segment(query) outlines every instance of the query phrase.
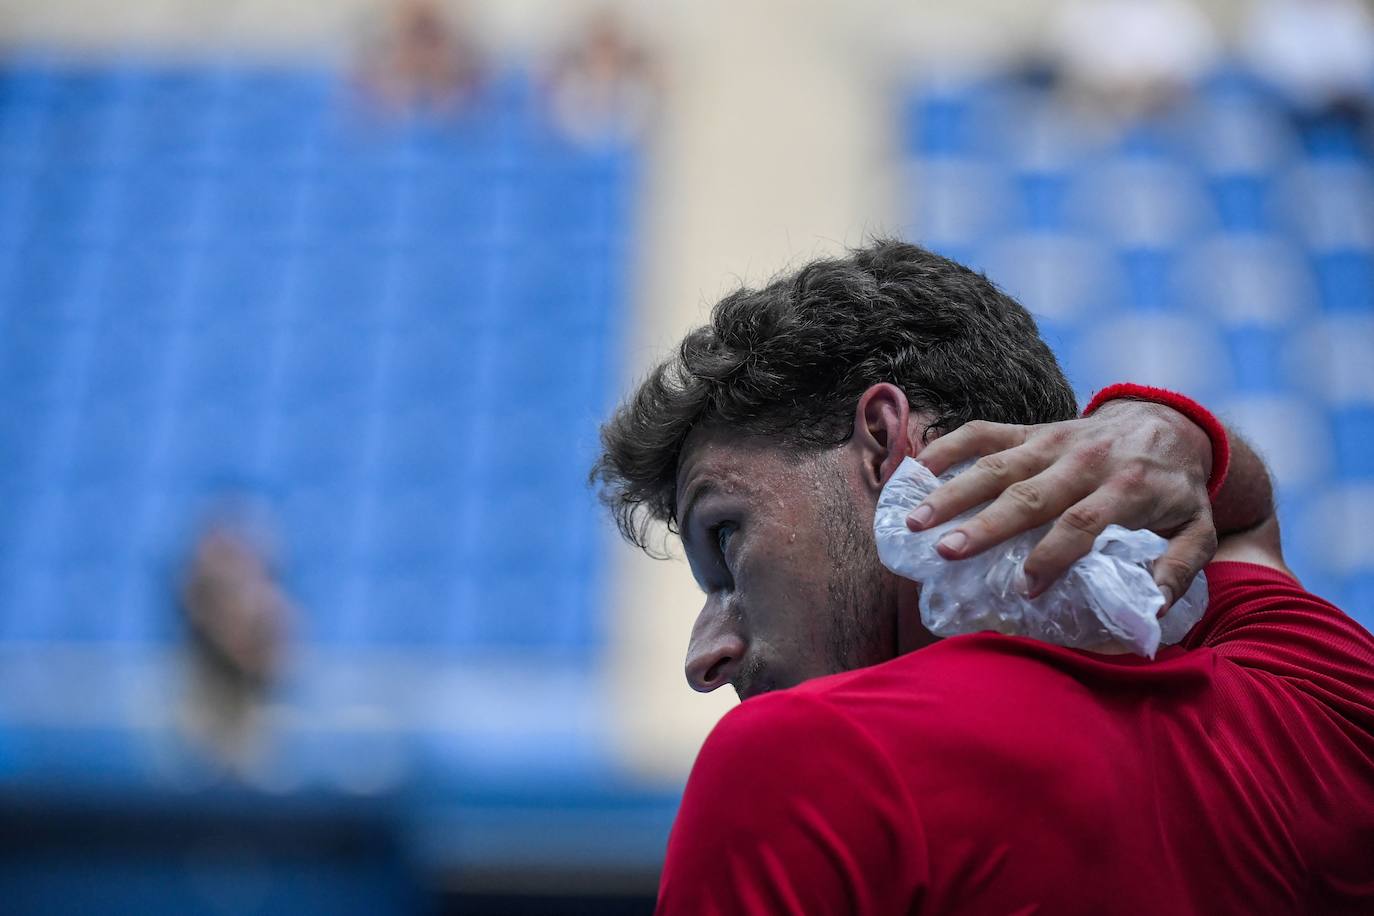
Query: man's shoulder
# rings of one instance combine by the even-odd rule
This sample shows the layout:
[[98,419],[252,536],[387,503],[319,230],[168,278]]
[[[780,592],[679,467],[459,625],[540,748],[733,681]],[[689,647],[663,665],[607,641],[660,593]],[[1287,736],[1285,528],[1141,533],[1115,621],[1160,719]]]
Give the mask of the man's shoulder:
[[985,632],[949,638],[882,663],[809,681],[781,693],[808,697],[856,715],[891,704],[900,705],[910,715],[925,710],[937,711],[947,704],[963,704],[1003,690],[1022,691],[1040,684],[1060,683],[1073,676],[1065,671],[1084,664],[1083,654],[1027,638]]
[[689,787],[696,787],[696,794],[710,796],[712,807],[721,805],[721,799],[733,798],[752,807],[785,806],[787,799],[803,799],[822,808],[849,805],[873,793],[906,806],[908,802],[904,775],[891,757],[887,742],[874,736],[871,721],[840,704],[834,704],[813,693],[793,689],[770,692],[746,700],[728,712],[710,733],[695,762]]
[[[698,759],[694,782],[719,794],[727,783],[741,799],[805,798],[827,810],[887,804],[894,797],[905,812],[921,812],[924,832],[957,824],[967,804],[988,802],[1026,808],[1025,793],[1037,797],[1035,811],[1056,810],[1061,821],[1085,824],[1119,789],[1117,767],[1131,757],[1133,729],[1122,725],[1134,704],[1123,701],[1123,690],[1157,691],[1159,677],[1145,672],[1176,668],[1181,663],[1089,655],[1024,639],[987,633],[956,637],[878,665],[818,679],[746,700],[723,718],[708,738]],[[1175,699],[1187,689],[1163,691]]]
[[[974,719],[986,725],[1003,718],[1022,715],[1027,706],[1060,706],[1064,692],[1081,692],[1083,686],[1069,669],[1080,662],[1071,651],[1019,638],[987,633],[952,638],[883,663],[814,679],[797,686],[751,698],[729,713],[717,726],[741,740],[814,743],[819,721],[835,736],[863,737],[848,744],[871,743],[883,746],[916,738],[935,747],[943,738],[964,732],[963,724]],[[998,729],[983,729],[977,743],[1000,741]]]

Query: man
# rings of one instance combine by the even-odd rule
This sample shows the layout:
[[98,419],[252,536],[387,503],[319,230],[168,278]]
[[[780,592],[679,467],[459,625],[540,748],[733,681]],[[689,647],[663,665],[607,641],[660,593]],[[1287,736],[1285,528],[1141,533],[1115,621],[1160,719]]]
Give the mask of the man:
[[990,633],[936,640],[919,625],[918,584],[895,578],[879,565],[870,527],[879,490],[904,457],[917,454],[936,471],[985,452],[976,470],[936,493],[912,525],[932,525],[990,497],[997,499],[942,549],[954,561],[1053,517],[1060,519],[1026,564],[1031,591],[1043,589],[1111,522],[1173,535],[1155,578],[1174,597],[1214,549],[1206,488],[1213,452],[1207,435],[1182,415],[1155,403],[1113,402],[1079,421],[1072,393],[1026,312],[979,275],[917,247],[887,241],[726,298],[605,426],[596,476],[624,534],[644,547],[656,521],[679,533],[706,602],[693,630],[686,675],[698,691],[732,684],[745,701],[717,725],[695,764],[669,846],[659,901],[660,913],[1100,913],[1367,912],[1374,908],[1374,639],[1337,610],[1304,592],[1284,567],[1264,468],[1240,441],[1214,511],[1221,542],[1208,574],[1212,606],[1182,647],[1163,648],[1156,659],[1087,653]]
[[186,724],[220,762],[239,776],[248,776],[261,761],[264,715],[273,691],[281,682],[292,607],[277,578],[268,552],[231,513],[212,518],[196,539],[179,593],[187,631],[191,681],[183,698]]

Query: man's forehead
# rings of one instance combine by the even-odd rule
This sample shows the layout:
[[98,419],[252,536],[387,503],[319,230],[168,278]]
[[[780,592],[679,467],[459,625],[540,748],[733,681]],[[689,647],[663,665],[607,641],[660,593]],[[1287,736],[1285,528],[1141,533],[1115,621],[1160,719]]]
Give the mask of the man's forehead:
[[688,489],[708,481],[713,485],[733,489],[750,490],[760,474],[768,472],[770,460],[778,460],[780,445],[759,437],[745,435],[715,426],[698,426],[688,436],[684,443],[679,462],[676,483],[676,498],[679,511],[683,507]]

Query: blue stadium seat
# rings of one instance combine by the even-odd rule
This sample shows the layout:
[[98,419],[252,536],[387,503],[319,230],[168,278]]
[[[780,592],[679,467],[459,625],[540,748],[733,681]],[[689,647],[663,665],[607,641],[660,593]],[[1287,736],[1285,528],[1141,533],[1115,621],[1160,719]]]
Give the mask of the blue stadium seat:
[[[365,411],[379,383],[383,339],[375,333],[376,329],[365,324],[354,325],[339,321],[318,320],[291,328],[285,339],[284,354],[287,362],[278,396],[288,410],[300,405],[318,404],[327,410],[344,403]],[[346,420],[356,424],[356,414]],[[370,335],[361,333],[368,330],[375,331]]]
[[66,421],[66,434],[59,444],[68,451],[59,459],[65,477],[74,484],[101,484],[135,478],[147,465],[150,457],[152,400],[129,391],[126,395],[93,391],[70,409],[72,418]]
[[284,398],[272,425],[275,437],[267,444],[268,470],[293,483],[297,481],[319,482],[337,486],[356,485],[361,466],[369,404],[366,392],[354,389],[347,391],[296,392]]
[[1246,394],[1278,392],[1284,390],[1286,380],[1283,370],[1283,353],[1290,337],[1285,330],[1255,326],[1229,328],[1224,334],[1233,369],[1235,391]]
[[[129,562],[113,562],[102,558],[85,562],[69,563],[59,569],[52,595],[52,608],[57,618],[47,638],[62,641],[126,642],[131,632],[139,629],[136,619],[140,609],[131,606],[132,583],[137,572]],[[99,613],[89,613],[89,608],[99,608]]]
[[368,578],[366,572],[356,567],[355,557],[345,562],[331,563],[320,567],[306,566],[295,574],[290,583],[292,595],[301,620],[298,630],[309,644],[325,648],[365,648],[369,609],[367,603]]
[[436,481],[397,479],[384,485],[373,478],[366,492],[366,530],[368,563],[371,567],[381,569],[412,565],[438,569],[452,568],[460,553],[464,531],[464,515],[472,510],[473,499],[464,480],[451,479]]
[[[1374,534],[1370,531],[1367,521],[1374,508],[1374,489],[1367,480],[1331,485],[1322,489],[1296,507],[1297,511],[1290,513],[1293,523],[1292,547],[1305,566],[1320,574],[1342,580],[1352,575],[1365,574],[1374,569]],[[1368,612],[1368,608],[1352,610]]]
[[1282,196],[1286,220],[1303,238],[1310,249],[1317,253],[1347,250],[1367,250],[1374,247],[1374,173],[1368,164],[1337,161],[1312,161],[1293,169],[1285,178]]
[[1314,316],[1317,310],[1316,291],[1306,252],[1284,237],[1264,234],[1238,234],[1223,233],[1188,248],[1172,280],[1176,295],[1183,306],[1211,316],[1227,327],[1259,326],[1269,328],[1297,327]]
[[340,561],[326,562],[313,555],[293,551],[288,558],[284,587],[290,596],[298,618],[293,624],[293,637],[306,645],[328,647],[335,632],[336,622],[345,609],[352,606],[352,596],[356,593],[358,585],[357,574],[350,574],[346,564]]
[[554,164],[551,168],[531,173],[520,182],[515,219],[520,233],[530,236],[588,242],[617,241],[627,224],[627,191],[613,174],[607,175],[603,163],[593,159],[589,161],[573,160]]
[[417,402],[445,407],[471,404],[478,394],[489,359],[491,334],[481,329],[468,329],[458,322],[430,321],[418,325],[413,332],[399,331],[389,339],[385,379],[381,397],[386,408],[405,409],[407,404]]
[[[1300,138],[1281,98],[1244,68],[1228,65],[1209,75],[1191,99],[1167,114],[1127,123],[1117,142],[1102,145],[1107,127],[1012,79],[992,79],[975,91],[922,89],[911,96],[904,126],[912,195],[907,217],[911,236],[980,269],[1028,305],[1080,396],[1120,378],[1151,381],[1224,404],[1223,413],[1252,436],[1269,459],[1283,493],[1281,507],[1295,569],[1373,620],[1372,589],[1359,587],[1374,559],[1351,529],[1367,514],[1360,488],[1331,490],[1334,479],[1368,481],[1374,375],[1374,163],[1343,124],[1308,125]],[[1084,249],[1059,240],[1077,236],[1110,246],[1117,264],[1102,271]]]
[[[604,319],[616,313],[615,291],[598,262],[600,258],[595,246],[562,251],[523,250],[517,257],[508,292],[513,307],[503,313],[501,322],[513,328],[525,328],[532,325],[561,338],[563,333],[586,327],[605,326]],[[552,341],[552,347],[557,348],[560,342]]]
[[494,323],[494,316],[506,310],[498,307],[498,272],[511,258],[499,249],[469,243],[464,240],[471,227],[464,227],[459,237],[448,236],[447,244],[437,243],[433,238],[400,249],[397,253],[392,291],[396,301],[397,314],[406,325],[401,331],[412,331],[417,335],[452,342],[468,339],[468,335]]
[[1331,418],[1334,434],[1336,469],[1340,479],[1374,481],[1374,404],[1359,406],[1354,406],[1334,411]]
[[1297,329],[1292,343],[1285,353],[1285,367],[1290,385],[1298,390],[1311,392],[1336,407],[1374,403],[1374,362],[1368,358],[1374,344],[1374,316],[1342,313],[1312,322]]
[[1259,75],[1237,60],[1222,60],[1203,77],[1196,89],[1204,99],[1215,102],[1240,103],[1264,106],[1277,113],[1279,102],[1273,88]]
[[324,115],[333,91],[333,83],[320,74],[288,70],[246,70],[226,73],[223,81],[221,119],[217,139],[229,159],[273,167],[303,166],[313,152],[320,149]]
[[[149,288],[138,282],[122,287],[107,275],[106,282],[99,285],[100,297],[90,306],[90,335],[81,342],[85,364],[82,384],[91,400],[119,400],[142,407],[142,401],[156,396],[158,387],[165,376],[165,363],[172,344],[166,336],[171,324],[165,313],[169,303],[154,296]],[[138,292],[147,297],[141,300],[119,298],[119,293]]]
[[513,233],[515,182],[511,174],[495,171],[456,167],[448,162],[415,170],[405,178],[407,196],[403,199],[405,230],[421,234],[419,242],[432,242],[436,236],[449,241],[470,240],[482,244]]
[[181,484],[218,479],[231,479],[253,476],[259,468],[263,429],[262,398],[260,385],[257,391],[198,390],[190,388],[184,391],[163,422],[167,425],[165,447],[158,453],[157,477],[165,482]]
[[[320,473],[314,476],[304,473],[295,473],[283,488],[279,507],[286,558],[289,567],[305,570],[331,569],[355,560],[361,506],[358,488],[362,480],[361,469],[355,465],[348,465],[331,474]],[[279,467],[284,473],[293,470],[288,467]]]
[[1088,328],[1081,337],[1075,360],[1090,388],[1096,389],[1123,378],[1142,383],[1170,388],[1206,401],[1227,390],[1231,382],[1231,369],[1224,346],[1216,330],[1204,321],[1180,315],[1137,315],[1119,318],[1103,326]]
[[1374,630],[1374,567],[1360,569],[1347,577],[1345,581],[1344,601],[1338,605],[1369,630]]
[[464,577],[432,564],[422,564],[413,569],[395,569],[372,576],[364,594],[368,612],[360,632],[346,635],[356,644],[371,646],[425,646],[449,648],[453,646],[450,635],[452,617],[473,611],[460,605],[464,592]]
[[505,125],[505,114],[499,102],[488,95],[480,95],[470,109],[455,116],[421,116],[408,128],[407,151],[416,173],[449,171],[455,173],[475,175],[487,180],[509,170],[512,158],[507,139],[510,132]]
[[1283,389],[1275,393],[1238,394],[1216,404],[1216,413],[1232,428],[1240,432],[1265,460],[1280,495],[1301,494],[1313,485],[1330,477],[1332,466],[1332,436],[1327,414],[1320,401],[1293,395],[1289,390]]
[[1063,326],[1100,318],[1120,301],[1122,294],[1120,268],[1111,250],[1090,237],[1053,233],[1027,233],[1007,237],[988,248],[979,264],[1005,289],[1039,318]]
[[45,105],[52,93],[57,74],[57,70],[52,61],[31,52],[27,53],[16,49],[7,54],[4,64],[0,66],[0,113],[8,116],[16,111]]
[[256,159],[224,167],[211,173],[201,209],[211,224],[210,230],[218,237],[245,240],[260,240],[284,248],[297,238],[303,229],[305,205],[310,193],[309,174],[294,166],[267,166]]
[[1170,282],[1175,262],[1173,252],[1165,249],[1142,247],[1123,248],[1119,255],[1129,306],[1139,311],[1162,311],[1176,304],[1173,298],[1173,290]]
[[1070,195],[1071,177],[1067,174],[1048,172],[1036,172],[1019,175],[1018,183],[1025,214],[1025,226],[1032,231],[1054,232],[1066,230],[1070,224],[1067,211],[1067,201]]
[[535,649],[552,643],[544,638],[551,623],[568,613],[568,608],[559,604],[565,590],[544,575],[544,567],[535,572],[515,564],[493,565],[484,569],[477,586],[478,596],[482,609],[469,626],[471,645],[479,647],[508,646],[515,651]]
[[[191,249],[169,242],[148,241],[142,244],[116,244],[92,250],[81,266],[89,278],[81,305],[84,315],[95,324],[97,335],[113,334],[111,341],[98,341],[93,345],[97,350],[114,349],[116,353],[137,351],[140,359],[149,353],[160,354],[168,349],[175,328],[183,318],[187,302],[185,280],[185,267],[196,255]],[[135,368],[140,374],[150,370]]]
[[[37,388],[7,398],[7,409],[0,413],[0,499],[12,509],[0,523],[0,527],[17,524],[17,518],[29,493],[46,472],[42,453],[50,432],[54,412],[49,392]],[[4,374],[0,372],[0,385],[4,385]]]
[[986,163],[969,157],[917,158],[909,167],[911,203],[910,221],[907,227],[912,239],[944,252],[976,245],[994,237],[1008,226],[1015,207],[1015,193],[1010,176]]
[[[248,392],[265,392],[275,370],[278,328],[262,320],[255,321],[252,310],[229,305],[219,312],[196,311],[194,315],[196,333],[181,343],[183,363],[176,380],[181,396],[189,400],[237,398]],[[260,402],[251,409],[261,414],[262,407]],[[305,358],[321,358],[310,352]]]
[[[0,417],[0,494],[30,493],[13,508],[24,524],[0,528],[6,599],[64,611],[22,625],[33,633],[121,642],[175,637],[167,590],[205,500],[227,482],[270,481],[279,518],[288,583],[303,612],[302,640],[338,645],[447,645],[473,651],[544,648],[584,652],[598,635],[596,518],[584,481],[608,387],[637,156],[631,149],[592,154],[575,149],[549,132],[534,85],[524,76],[501,77],[459,118],[361,113],[351,90],[329,73],[260,68],[165,66],[135,61],[104,68],[25,64],[0,73],[0,356],[13,410]],[[561,524],[523,531],[512,519],[554,512]],[[543,452],[510,446],[533,435],[561,445]],[[103,595],[111,608],[103,620],[90,616]]]
[[137,474],[118,479],[108,476],[96,482],[71,482],[62,494],[58,506],[58,533],[54,554],[62,568],[71,565],[106,563],[124,563],[130,560],[134,529],[145,498],[140,486],[141,479]]
[[1124,161],[1142,161],[1166,162],[1181,158],[1182,152],[1180,140],[1172,129],[1166,113],[1154,116],[1146,115],[1126,123],[1117,140],[1116,154]]
[[1177,162],[1151,158],[1132,158],[1121,157],[1107,160],[1085,174],[1077,186],[1069,208],[1076,225],[1102,235],[1126,250],[1165,250],[1189,243],[1212,228],[1212,214],[1201,177]]
[[122,82],[127,95],[119,113],[119,140],[129,161],[148,166],[208,164],[216,159],[215,132],[221,107],[222,81],[219,73],[198,68],[178,68],[132,67]]
[[1288,119],[1277,114],[1272,105],[1252,98],[1204,98],[1198,100],[1186,116],[1186,132],[1193,147],[1190,154],[1210,178],[1270,178],[1291,163],[1298,153],[1297,140]]
[[1340,114],[1328,114],[1307,120],[1301,127],[1302,140],[1309,156],[1319,159],[1353,161],[1361,161],[1364,146],[1360,134],[1360,122],[1357,118]]
[[260,333],[274,332],[291,321],[291,310],[286,306],[292,282],[298,279],[291,251],[278,242],[268,239],[246,240],[233,233],[234,240],[189,253],[185,275],[178,277],[170,271],[185,291],[183,311],[193,327],[214,326],[225,321],[259,329]]
[[4,308],[45,333],[62,333],[54,325],[68,325],[84,317],[91,306],[92,268],[104,255],[104,248],[79,244],[59,244],[49,240],[29,240],[13,249],[14,269],[6,282]]
[[379,444],[375,460],[374,479],[379,485],[388,486],[401,482],[420,485],[469,487],[476,460],[474,441],[480,424],[479,405],[466,403],[459,397],[450,398],[446,404],[437,396],[423,396],[414,390],[384,412],[380,419]]
[[141,163],[136,167],[119,174],[109,204],[110,234],[117,240],[127,240],[145,244],[173,242],[182,243],[205,236],[204,218],[216,176],[197,166],[171,165],[150,165]]
[[28,238],[41,243],[56,243],[66,245],[79,241],[100,241],[110,238],[110,213],[118,186],[115,176],[103,170],[65,168],[45,170],[34,176],[24,220]]
[[401,173],[391,168],[367,169],[331,168],[318,174],[305,199],[305,224],[308,232],[316,237],[370,240],[385,240],[394,238],[399,234]]
[[1345,249],[1317,253],[1314,258],[1323,307],[1331,311],[1351,311],[1374,315],[1374,249]]
[[122,84],[98,68],[67,69],[55,74],[45,107],[41,146],[44,161],[62,168],[110,166],[128,160],[118,140],[122,128],[119,109],[124,93]]
[[[315,333],[354,335],[363,330],[374,332],[384,323],[387,302],[395,287],[395,247],[379,240],[364,240],[353,237],[332,237],[302,251],[292,267],[289,310],[296,318],[300,331],[297,339],[306,344]],[[356,346],[365,346],[368,341],[358,340]]]
[[64,353],[64,340],[59,331],[64,326],[49,316],[34,314],[35,308],[31,306],[23,309],[15,308],[8,316],[0,316],[0,385],[6,393],[5,400],[11,406],[49,404],[58,391]]
[[0,69],[0,163],[8,173],[36,168],[46,160],[43,147],[43,137],[47,122],[47,112],[55,81],[55,74],[52,67],[42,63],[20,61],[10,57]]
[[1209,184],[1223,231],[1237,234],[1266,232],[1273,228],[1269,199],[1271,192],[1271,183],[1266,176],[1240,174],[1232,174],[1212,177]]
[[918,156],[963,156],[976,152],[976,141],[974,127],[976,105],[979,95],[976,87],[951,85],[921,93],[909,101],[905,115],[906,147]]

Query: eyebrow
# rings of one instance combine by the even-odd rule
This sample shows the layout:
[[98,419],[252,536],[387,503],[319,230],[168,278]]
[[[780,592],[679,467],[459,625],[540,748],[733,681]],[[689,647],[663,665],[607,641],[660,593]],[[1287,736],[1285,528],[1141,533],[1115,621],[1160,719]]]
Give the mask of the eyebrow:
[[696,505],[702,497],[713,492],[715,488],[710,480],[706,479],[690,488],[679,521],[678,529],[681,537],[685,540],[689,537],[691,515]]

